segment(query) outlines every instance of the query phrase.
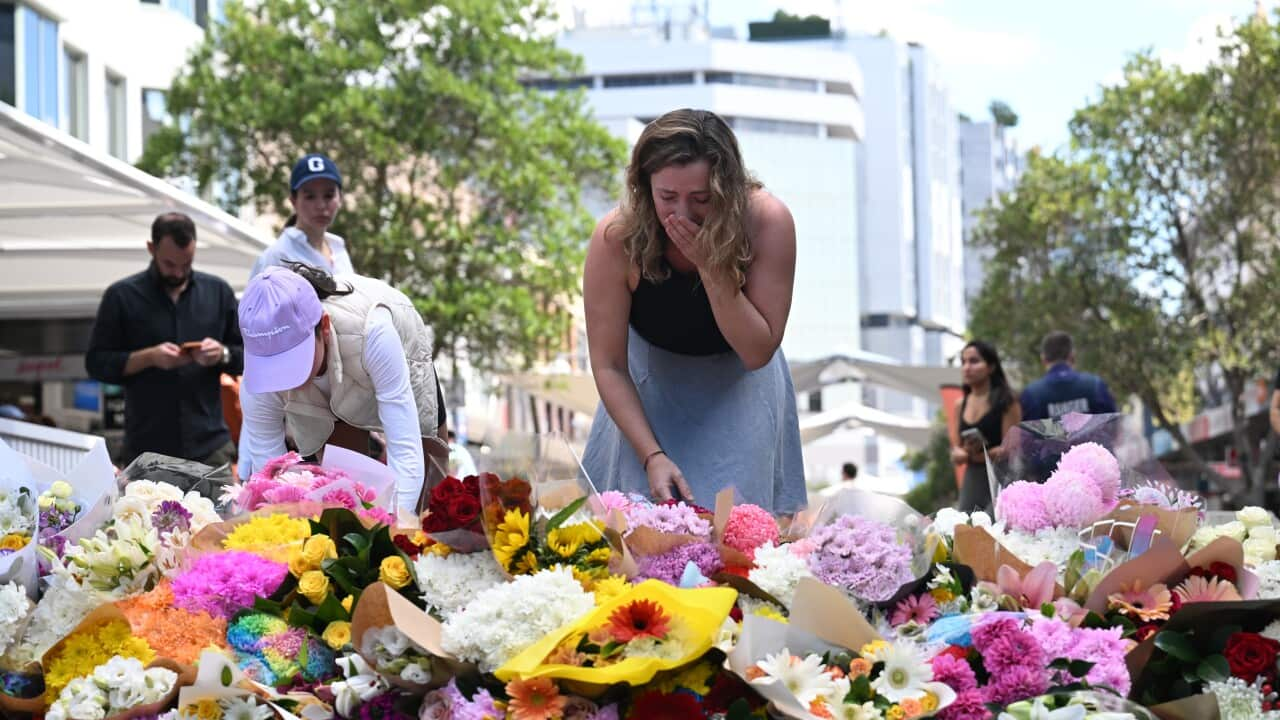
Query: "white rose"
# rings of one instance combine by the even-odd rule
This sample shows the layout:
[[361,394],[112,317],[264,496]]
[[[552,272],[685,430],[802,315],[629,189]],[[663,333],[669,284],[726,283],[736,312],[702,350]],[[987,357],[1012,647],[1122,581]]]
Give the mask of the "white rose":
[[960,524],[964,524],[968,522],[969,516],[965,513],[956,510],[952,508],[944,508],[937,511],[934,518],[933,525],[934,529],[941,534],[949,537],[954,535],[955,527]]
[[1190,544],[1191,548],[1200,548],[1206,546],[1221,536],[1220,527],[1216,526],[1202,526],[1196,530],[1191,539]]
[[65,499],[70,498],[73,492],[72,486],[68,483],[62,480],[57,480],[49,487],[49,493],[58,499]]
[[1280,541],[1280,535],[1277,534],[1277,530],[1272,525],[1263,525],[1250,528],[1248,532],[1248,538],[1271,542],[1274,543]]
[[416,663],[410,663],[401,671],[400,676],[403,680],[421,685],[425,685],[431,682],[432,674],[429,669],[422,666]]
[[132,518],[137,519],[150,518],[150,511],[148,503],[144,499],[134,496],[128,496],[117,499],[113,512],[115,518],[119,520],[123,520]]
[[970,519],[971,524],[975,527],[989,528],[993,526],[993,521],[990,515],[984,511],[978,511],[971,514]]
[[[1257,539],[1251,538],[1243,542],[1244,555],[1256,558],[1260,561],[1267,561],[1277,559],[1276,546],[1275,542],[1259,538]],[[1260,564],[1260,562],[1253,562],[1252,565]]]
[[1243,522],[1237,521],[1233,521],[1220,526],[1221,535],[1235,540],[1242,543],[1245,539],[1247,534],[1247,529]]
[[1256,506],[1247,506],[1236,512],[1235,516],[1239,522],[1243,523],[1248,528],[1264,525],[1271,525],[1271,515],[1266,509]]

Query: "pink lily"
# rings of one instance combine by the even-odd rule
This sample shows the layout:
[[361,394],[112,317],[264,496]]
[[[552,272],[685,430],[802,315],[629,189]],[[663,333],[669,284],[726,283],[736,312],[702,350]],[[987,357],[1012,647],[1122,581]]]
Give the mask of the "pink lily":
[[1038,610],[1046,603],[1051,603],[1054,598],[1057,573],[1056,565],[1047,561],[1041,563],[1027,573],[1024,577],[1019,575],[1017,571],[1008,565],[1002,565],[997,572],[997,587],[988,589],[996,591],[1003,605],[1007,602],[1016,603],[1016,609]]

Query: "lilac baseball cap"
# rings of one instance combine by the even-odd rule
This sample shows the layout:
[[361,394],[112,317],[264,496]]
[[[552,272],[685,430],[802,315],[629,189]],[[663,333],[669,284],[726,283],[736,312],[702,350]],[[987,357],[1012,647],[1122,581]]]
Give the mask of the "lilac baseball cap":
[[279,392],[298,388],[309,380],[314,361],[314,332],[323,315],[322,305],[314,289],[306,279],[284,267],[271,266],[250,281],[244,292],[238,308],[239,322],[244,345],[244,381],[246,389],[253,393]]

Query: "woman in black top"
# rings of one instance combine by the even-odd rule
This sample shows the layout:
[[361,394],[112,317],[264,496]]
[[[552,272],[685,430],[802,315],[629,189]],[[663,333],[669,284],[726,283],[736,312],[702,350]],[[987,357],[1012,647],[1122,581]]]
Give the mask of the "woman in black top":
[[582,465],[599,488],[650,495],[657,501],[677,497],[710,505],[719,489],[733,485],[744,500],[784,516],[804,507],[806,495],[795,394],[780,346],[791,305],[797,236],[789,210],[746,171],[733,131],[715,113],[677,109],[647,125],[633,151],[622,202],[599,222],[590,242],[584,274],[584,299],[591,364],[602,403],[594,419]]
[[1021,420],[1021,408],[1003,370],[997,351],[992,345],[982,341],[971,341],[961,351],[961,365],[964,395],[958,402],[949,427],[952,463],[966,465],[957,508],[962,511],[988,510],[992,501],[984,451],[994,463],[1004,459],[1003,439],[1009,430]]

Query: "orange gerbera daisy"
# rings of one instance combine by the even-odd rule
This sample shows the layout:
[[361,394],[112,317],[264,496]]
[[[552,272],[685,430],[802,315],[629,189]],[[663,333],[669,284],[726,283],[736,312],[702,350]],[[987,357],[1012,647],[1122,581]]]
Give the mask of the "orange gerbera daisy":
[[1241,596],[1232,584],[1219,578],[1208,579],[1197,576],[1189,576],[1175,591],[1184,604],[1203,602],[1240,601]]
[[554,682],[548,678],[536,678],[528,680],[513,680],[506,685],[505,689],[510,699],[507,709],[512,720],[554,720],[563,716],[568,700],[560,694]]
[[659,640],[664,639],[668,633],[671,616],[665,613],[658,603],[648,600],[635,600],[614,610],[609,618],[608,627],[613,639],[623,644],[641,637],[652,637]]

